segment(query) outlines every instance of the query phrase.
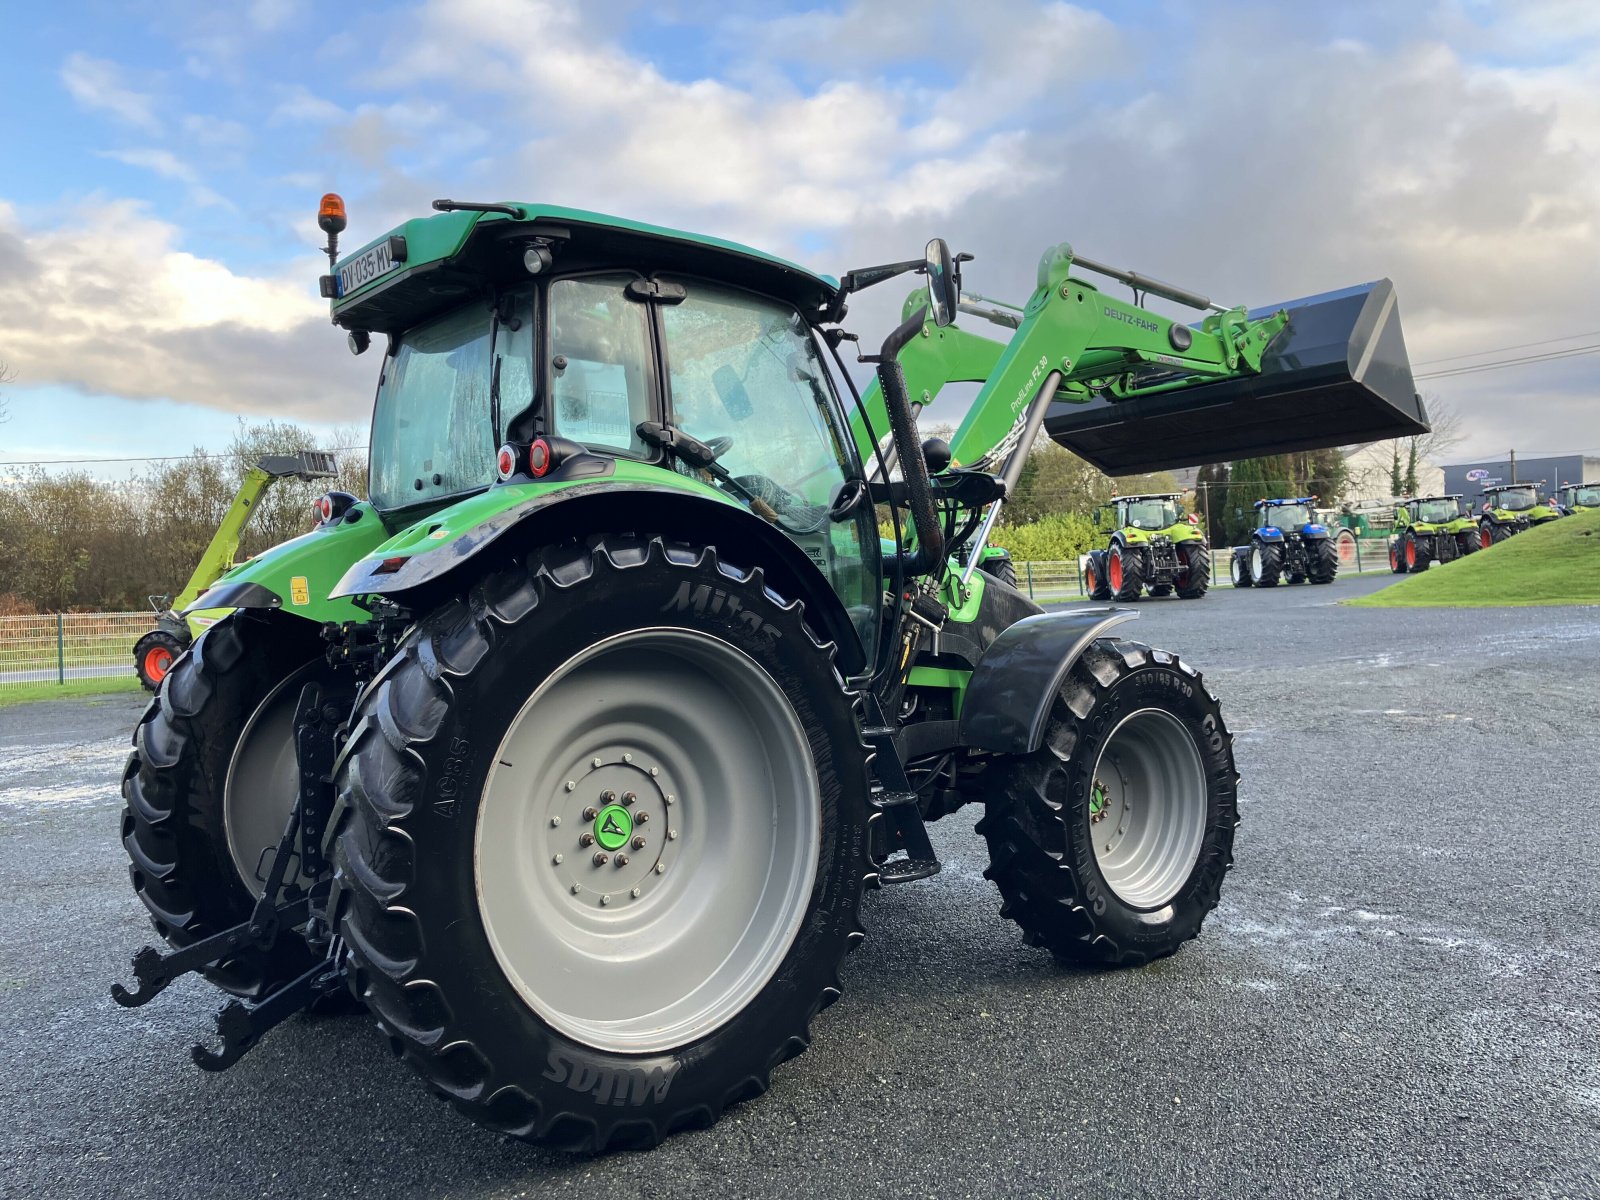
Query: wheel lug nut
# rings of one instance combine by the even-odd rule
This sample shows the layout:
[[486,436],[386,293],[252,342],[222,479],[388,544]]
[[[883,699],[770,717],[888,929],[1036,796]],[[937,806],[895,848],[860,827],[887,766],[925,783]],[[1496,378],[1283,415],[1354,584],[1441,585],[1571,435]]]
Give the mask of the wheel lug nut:
[[635,836],[632,841],[632,848],[636,850],[642,849],[646,844],[646,839],[642,836]]
[[598,815],[598,810],[592,806],[584,808],[583,815],[584,819],[589,820],[594,820]]
[[631,791],[623,793],[621,800],[622,804],[626,806],[631,806],[636,802],[637,798],[636,793]]
[[615,864],[618,868],[625,867],[630,860],[627,854],[623,853],[616,854]]
[[574,895],[578,895],[581,891],[581,885],[575,883],[571,885],[570,892]]
[[559,827],[561,820],[559,816],[552,816],[550,819],[550,824],[552,828]]
[[667,835],[669,840],[676,840],[678,836],[678,831],[674,830],[669,830]]
[[641,889],[638,887],[634,887],[631,891],[631,896],[634,898],[638,898],[641,894]]
[[649,820],[649,813],[646,811],[640,811],[635,818],[635,823],[641,825],[647,823]]
[[624,753],[622,757],[624,763],[632,763],[632,757],[631,753]]
[[563,855],[558,853],[553,856],[552,862],[556,865],[560,865],[563,861]]
[[600,898],[600,904],[603,906],[608,905],[611,897],[603,894]]
[[564,786],[566,791],[570,792],[575,790],[577,785],[575,781],[571,780],[566,780]]
[[611,790],[606,790],[601,794],[600,799],[603,804],[610,804],[616,802],[617,796],[615,792]]
[[592,767],[597,769],[603,765],[602,760],[598,757],[592,758]]
[[671,794],[667,794],[665,797],[665,801],[669,806],[675,804],[675,796]]
[[603,866],[609,861],[609,857],[605,852],[601,851],[596,853],[593,857],[592,861],[595,866]]
[[595,839],[592,833],[587,831],[580,835],[579,842],[581,846],[586,847],[594,844]]
[[659,875],[664,873],[666,869],[665,863],[658,863],[655,868],[655,873]]
[[659,776],[659,768],[655,767],[650,767],[649,774],[653,777]]

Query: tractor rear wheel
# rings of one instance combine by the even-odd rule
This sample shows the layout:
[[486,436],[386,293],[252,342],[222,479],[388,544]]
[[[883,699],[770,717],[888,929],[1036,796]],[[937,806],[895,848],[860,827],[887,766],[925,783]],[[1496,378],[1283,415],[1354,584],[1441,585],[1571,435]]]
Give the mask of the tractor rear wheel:
[[991,556],[979,563],[979,569],[990,576],[1003,582],[1012,587],[1017,588],[1018,578],[1014,563],[1010,556]]
[[1250,572],[1250,552],[1248,548],[1240,547],[1233,550],[1230,559],[1230,580],[1235,588],[1248,588],[1253,586],[1253,579]]
[[773,1068],[807,1048],[811,1019],[838,995],[841,959],[863,937],[856,913],[869,865],[867,760],[852,699],[802,610],[765,587],[762,572],[731,569],[710,549],[611,535],[547,548],[490,576],[420,621],[359,707],[335,782],[347,813],[336,843],[336,924],[351,952],[356,986],[396,1049],[437,1092],[474,1120],[517,1138],[575,1151],[650,1146],[677,1130],[711,1125],[728,1106],[764,1092]]
[[1144,585],[1145,563],[1143,553],[1117,542],[1110,550],[1107,563],[1108,582],[1114,601],[1129,602],[1137,600]]
[[1096,600],[1111,600],[1112,592],[1107,575],[1107,553],[1102,550],[1089,552],[1085,568],[1085,590],[1090,598]]
[[1054,705],[1041,749],[996,762],[986,812],[977,827],[987,841],[991,863],[985,873],[1002,892],[1002,915],[1018,923],[1029,943],[1046,947],[1062,962],[1134,965],[1172,953],[1198,933],[1203,919],[1217,904],[1238,821],[1233,746],[1217,703],[1198,673],[1171,654],[1138,643],[1102,639],[1095,642],[1072,668]]
[[1308,568],[1308,578],[1313,585],[1331,584],[1336,577],[1339,566],[1339,550],[1332,538],[1312,542],[1307,546]]
[[1406,574],[1406,566],[1400,540],[1397,538],[1389,543],[1388,552],[1391,571],[1396,574]]
[[[310,622],[267,621],[238,612],[207,630],[175,665],[139,723],[123,780],[122,840],[129,856],[131,880],[158,933],[176,949],[248,919],[300,788],[292,725],[301,683],[323,673],[320,643]],[[307,970],[317,959],[298,932],[285,930],[266,952],[250,949],[203,972],[213,983],[239,996],[254,998]]]
[[151,693],[157,691],[162,681],[170,672],[173,664],[187,647],[187,643],[165,629],[157,629],[144,634],[135,644],[133,651],[136,673],[142,686]]
[[1175,590],[1178,597],[1184,599],[1200,598],[1206,594],[1210,583],[1211,560],[1209,550],[1201,540],[1191,540],[1178,546],[1179,570],[1175,583]]
[[1277,585],[1280,580],[1284,559],[1284,550],[1281,544],[1258,541],[1254,542],[1250,549],[1250,571],[1255,587],[1272,587]]

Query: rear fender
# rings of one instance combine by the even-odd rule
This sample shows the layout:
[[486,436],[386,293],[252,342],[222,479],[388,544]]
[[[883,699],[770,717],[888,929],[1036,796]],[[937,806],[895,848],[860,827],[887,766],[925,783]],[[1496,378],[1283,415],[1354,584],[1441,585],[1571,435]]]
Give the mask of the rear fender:
[[417,611],[429,609],[465,588],[472,579],[533,546],[609,532],[626,532],[716,547],[720,555],[736,567],[761,567],[767,583],[787,600],[803,601],[807,620],[820,638],[838,647],[837,667],[847,677],[866,668],[864,648],[847,611],[821,570],[784,533],[736,505],[679,488],[638,481],[607,479],[538,492],[489,516],[460,535],[406,555],[396,569],[384,570],[383,547],[351,568],[335,589],[335,596],[380,595]]
[[963,745],[998,753],[1021,754],[1036,750],[1042,744],[1051,706],[1070,669],[1090,644],[1114,626],[1137,617],[1139,613],[1111,607],[1038,614],[1022,619],[1004,630],[989,646],[971,675],[962,708],[958,734]]

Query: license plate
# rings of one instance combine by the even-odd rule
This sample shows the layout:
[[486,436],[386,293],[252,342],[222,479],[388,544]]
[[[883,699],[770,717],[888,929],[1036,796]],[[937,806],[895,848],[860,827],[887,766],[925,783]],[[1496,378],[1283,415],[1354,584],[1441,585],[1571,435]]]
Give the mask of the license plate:
[[393,256],[389,242],[386,238],[339,268],[340,297],[347,296],[399,265]]

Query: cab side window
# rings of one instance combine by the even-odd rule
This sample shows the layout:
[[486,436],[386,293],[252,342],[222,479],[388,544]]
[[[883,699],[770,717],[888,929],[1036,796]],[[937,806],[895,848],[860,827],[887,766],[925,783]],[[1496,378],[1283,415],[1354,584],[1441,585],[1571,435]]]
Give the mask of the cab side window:
[[550,285],[548,309],[549,335],[550,423],[554,433],[595,448],[642,456],[644,450],[635,428],[650,417],[651,356],[647,306],[627,299],[624,290],[633,276],[620,274],[559,280]]

